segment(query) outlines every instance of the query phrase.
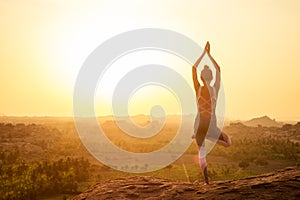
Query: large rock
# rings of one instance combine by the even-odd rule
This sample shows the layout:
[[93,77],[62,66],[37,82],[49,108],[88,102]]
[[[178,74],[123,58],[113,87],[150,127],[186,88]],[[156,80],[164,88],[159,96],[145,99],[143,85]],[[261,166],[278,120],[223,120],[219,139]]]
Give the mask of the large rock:
[[213,182],[209,185],[205,185],[202,183],[191,183],[174,181],[142,176],[116,179],[97,184],[91,187],[85,192],[76,196],[73,200],[87,200],[110,199],[146,199],[150,200],[173,199],[183,200],[204,199],[275,199],[300,199],[300,172],[299,168],[288,168],[276,171],[272,173],[236,180],[224,181],[217,181]]

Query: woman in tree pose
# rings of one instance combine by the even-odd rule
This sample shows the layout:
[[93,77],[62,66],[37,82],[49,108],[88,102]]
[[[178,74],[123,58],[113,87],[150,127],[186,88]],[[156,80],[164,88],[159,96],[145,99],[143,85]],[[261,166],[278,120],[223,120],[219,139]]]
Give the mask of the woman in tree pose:
[[[209,181],[207,167],[206,158],[205,139],[208,139],[221,145],[227,147],[231,145],[231,141],[229,137],[217,127],[217,123],[215,111],[220,85],[220,68],[210,53],[210,45],[208,41],[203,52],[194,65],[192,69],[193,78],[195,93],[196,91],[198,113],[195,120],[194,130],[194,134],[192,138],[195,138],[197,143],[199,152],[198,154],[199,160],[199,164],[203,174],[206,184],[209,184]],[[214,84],[212,87],[210,84],[213,78],[212,71],[206,64],[201,72],[201,79],[204,85],[202,87],[200,84],[197,77],[197,67],[206,53],[216,69],[216,79]]]

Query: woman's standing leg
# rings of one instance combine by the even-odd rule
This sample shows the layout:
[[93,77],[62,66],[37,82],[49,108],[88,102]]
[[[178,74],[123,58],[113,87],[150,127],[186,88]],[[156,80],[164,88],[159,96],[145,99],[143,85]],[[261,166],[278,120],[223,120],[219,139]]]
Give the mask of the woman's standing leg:
[[208,174],[206,158],[205,138],[209,126],[210,120],[206,120],[200,119],[196,135],[196,140],[198,147],[198,154],[199,164],[203,175],[206,183],[209,184]]
[[208,173],[207,169],[206,154],[205,142],[204,141],[200,147],[199,145],[199,150],[198,155],[199,163],[202,173],[203,177],[204,175],[205,183],[208,184],[209,184]]

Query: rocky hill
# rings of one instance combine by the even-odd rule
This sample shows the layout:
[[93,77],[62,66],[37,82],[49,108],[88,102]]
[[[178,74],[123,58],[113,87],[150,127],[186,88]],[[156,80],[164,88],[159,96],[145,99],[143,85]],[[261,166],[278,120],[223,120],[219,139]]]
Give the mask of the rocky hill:
[[252,126],[256,127],[260,125],[266,127],[280,127],[284,124],[283,122],[279,122],[274,119],[269,118],[271,117],[265,116],[260,117],[254,118],[252,119],[244,122],[242,123],[248,126]]
[[259,199],[300,199],[300,168],[286,168],[284,169],[275,171],[267,174],[245,178],[244,179],[224,181],[215,181],[208,185],[197,182],[193,183],[173,181],[144,176],[133,177],[116,179],[96,184],[83,193],[76,196],[73,200],[87,200],[110,199],[145,199],[149,200],[174,199],[178,199],[182,200],[186,199],[190,200],[197,199]]

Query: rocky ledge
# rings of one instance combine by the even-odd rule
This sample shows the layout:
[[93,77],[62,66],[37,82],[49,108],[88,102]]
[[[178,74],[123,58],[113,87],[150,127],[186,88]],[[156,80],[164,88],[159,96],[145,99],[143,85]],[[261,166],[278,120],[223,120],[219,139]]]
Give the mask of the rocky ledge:
[[286,168],[284,169],[275,171],[271,173],[249,177],[237,180],[219,181],[214,181],[209,185],[205,185],[202,183],[192,183],[167,180],[145,176],[138,176],[126,178],[120,178],[99,183],[91,187],[86,191],[74,197],[74,200],[87,200],[110,199],[118,200],[119,199],[141,199],[145,200],[178,199],[182,200],[185,199],[189,200],[198,199],[223,199],[221,200],[230,199],[300,199],[300,168]]

